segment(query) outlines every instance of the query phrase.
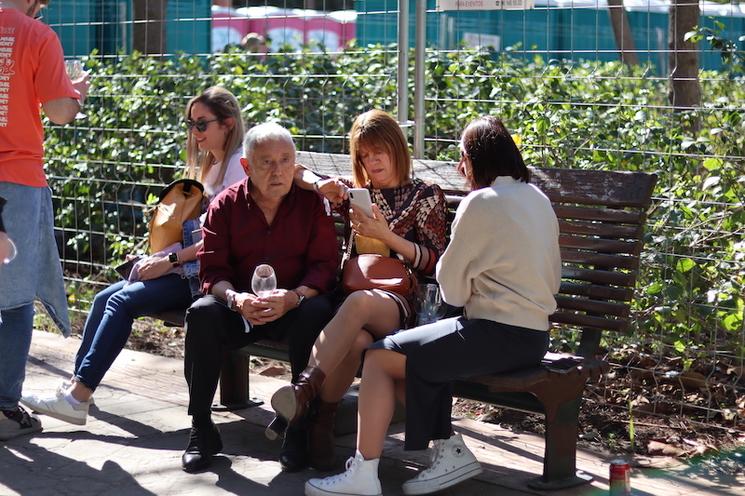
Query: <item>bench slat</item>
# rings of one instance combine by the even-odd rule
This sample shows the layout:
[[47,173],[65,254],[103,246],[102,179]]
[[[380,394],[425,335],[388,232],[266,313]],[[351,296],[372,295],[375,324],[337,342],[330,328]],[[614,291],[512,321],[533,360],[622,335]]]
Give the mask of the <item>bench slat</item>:
[[609,331],[623,332],[627,330],[629,326],[629,320],[620,318],[616,319],[612,319],[592,316],[582,314],[565,312],[560,310],[549,317],[549,321],[558,324],[563,324]]
[[640,243],[626,241],[584,237],[560,234],[559,239],[559,243],[561,247],[584,249],[605,253],[622,253],[638,255],[641,249]]
[[561,248],[561,258],[564,263],[574,263],[601,267],[605,269],[614,268],[621,268],[633,270],[637,270],[639,265],[639,261],[638,257],[618,255],[601,254],[585,251],[567,248]]
[[644,225],[646,215],[644,211],[639,209],[632,210],[628,210],[601,208],[573,206],[568,206],[560,204],[554,204],[553,207],[558,218],[563,219],[570,219],[594,221],[609,223],[613,223],[637,225]]
[[532,182],[542,190],[553,202],[563,204],[587,204],[614,207],[633,207],[645,209],[651,204],[651,193],[656,182],[656,176],[651,174],[632,172],[546,168],[532,168]]
[[642,226],[611,224],[597,222],[569,221],[560,218],[559,223],[561,233],[574,234],[591,235],[606,238],[639,239],[642,234]]
[[609,284],[617,286],[634,287],[636,276],[632,273],[624,273],[608,271],[586,269],[564,266],[562,269],[562,279],[571,279],[578,280],[600,284]]
[[573,297],[560,295],[556,295],[555,299],[559,308],[567,310],[576,310],[590,312],[596,314],[610,315],[624,318],[628,317],[630,310],[629,305],[622,303],[609,302],[597,300],[593,300],[581,297]]
[[560,294],[566,294],[584,296],[596,299],[612,300],[628,302],[632,300],[633,296],[633,289],[629,288],[618,288],[606,286],[590,284],[584,284],[562,281],[560,288]]

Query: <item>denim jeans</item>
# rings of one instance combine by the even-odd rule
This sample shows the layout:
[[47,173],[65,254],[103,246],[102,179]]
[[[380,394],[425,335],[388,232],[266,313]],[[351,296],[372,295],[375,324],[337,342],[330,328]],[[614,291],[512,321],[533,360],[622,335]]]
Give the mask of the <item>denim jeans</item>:
[[[65,336],[70,335],[70,325],[62,269],[54,233],[54,215],[50,189],[46,187],[32,187],[4,182],[0,182],[0,195],[7,200],[3,213],[4,224],[9,237],[15,242],[19,253],[11,263],[0,268],[0,311],[21,307],[40,299],[49,314]],[[15,353],[12,349],[1,349],[0,354]]]
[[84,328],[83,339],[76,357],[74,375],[82,383],[94,391],[125,345],[131,332],[134,319],[141,316],[169,310],[188,308],[192,300],[188,281],[175,274],[170,274],[156,279],[129,283],[122,281],[112,285],[98,293],[95,297]]
[[0,195],[7,201],[3,211],[4,227],[17,246],[18,255],[10,264],[0,267],[0,310],[3,322],[0,326],[0,407],[7,409],[16,407],[21,394],[33,328],[33,301],[39,298],[64,335],[69,335],[70,331],[67,304],[61,266],[54,234],[51,192],[48,187],[33,187],[0,181]]
[[33,302],[13,309],[3,310],[2,314],[3,322],[0,326],[0,377],[0,409],[12,409],[16,407],[21,396],[22,386],[25,376],[25,368],[32,335],[34,310]]

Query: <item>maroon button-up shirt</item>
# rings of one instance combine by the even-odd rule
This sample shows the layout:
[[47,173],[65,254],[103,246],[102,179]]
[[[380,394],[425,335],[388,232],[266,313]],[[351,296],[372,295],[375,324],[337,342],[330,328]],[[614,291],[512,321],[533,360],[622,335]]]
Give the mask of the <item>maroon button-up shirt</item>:
[[332,218],[327,212],[323,199],[313,191],[307,191],[293,186],[281,203],[271,225],[267,223],[265,216],[250,194],[251,186],[249,178],[227,188],[211,202],[203,228],[203,247],[197,254],[200,261],[200,275],[203,293],[209,294],[216,283],[227,280],[239,291],[251,292],[251,279],[256,266],[263,263],[270,264],[275,270],[278,288],[291,289],[303,285],[325,292],[333,289],[339,264],[339,252]]

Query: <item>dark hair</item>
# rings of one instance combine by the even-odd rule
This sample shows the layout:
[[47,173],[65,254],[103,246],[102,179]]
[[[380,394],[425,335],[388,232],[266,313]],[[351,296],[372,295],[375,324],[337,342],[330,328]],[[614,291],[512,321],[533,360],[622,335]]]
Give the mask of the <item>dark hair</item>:
[[474,186],[481,187],[488,187],[498,176],[510,176],[517,180],[527,183],[530,181],[530,173],[525,164],[520,152],[507,129],[500,119],[490,116],[485,116],[476,119],[469,123],[462,135],[462,144],[464,152],[471,161]]

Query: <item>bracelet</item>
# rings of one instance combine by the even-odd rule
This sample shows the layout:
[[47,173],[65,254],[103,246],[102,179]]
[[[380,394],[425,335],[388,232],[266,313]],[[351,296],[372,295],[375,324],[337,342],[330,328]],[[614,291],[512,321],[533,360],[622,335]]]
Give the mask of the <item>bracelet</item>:
[[319,184],[322,179],[317,179],[317,180],[313,182],[313,187],[314,191],[319,192]]

